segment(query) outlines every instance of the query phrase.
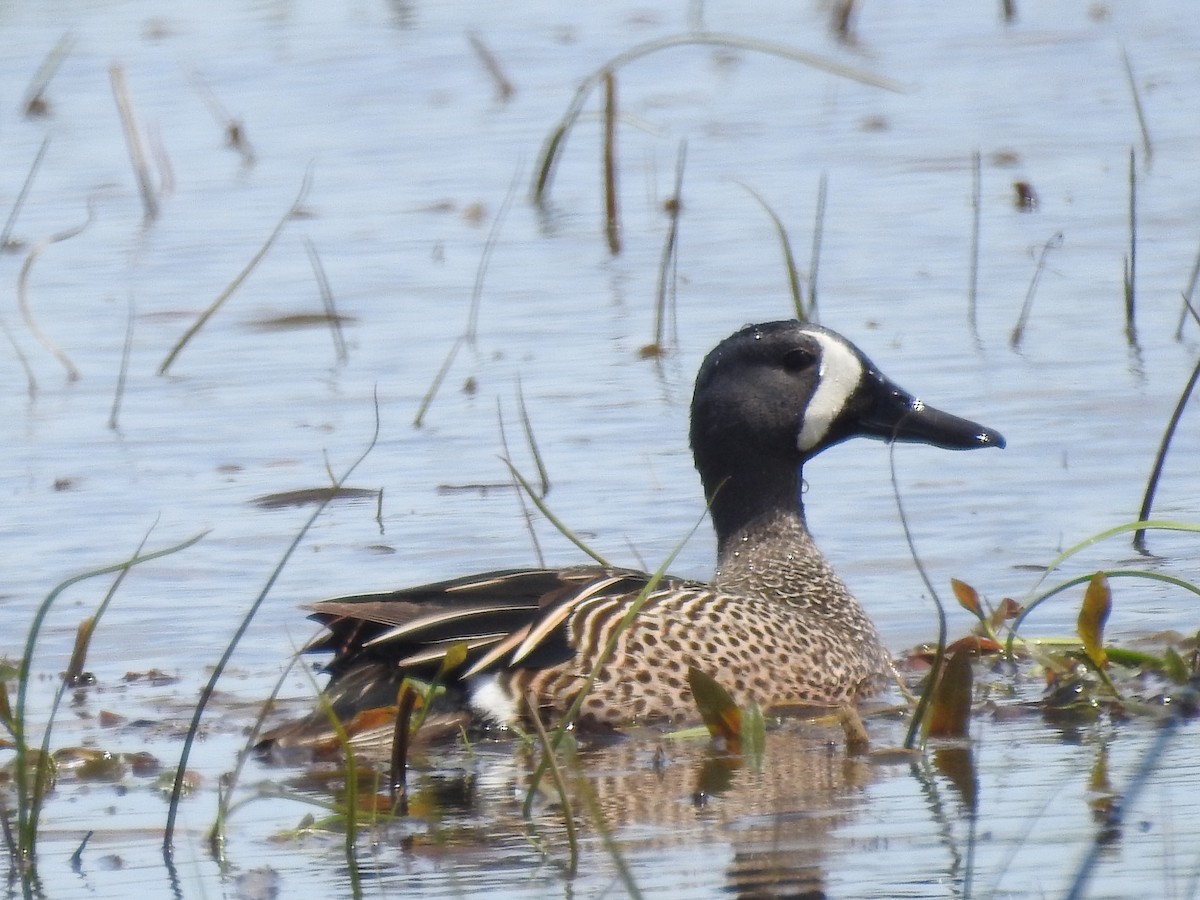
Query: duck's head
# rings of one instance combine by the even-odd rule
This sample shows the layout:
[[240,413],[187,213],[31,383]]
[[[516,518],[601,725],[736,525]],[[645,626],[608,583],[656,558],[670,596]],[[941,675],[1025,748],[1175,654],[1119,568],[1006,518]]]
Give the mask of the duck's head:
[[953,450],[1006,445],[1001,434],[974,422],[936,410],[894,384],[851,342],[827,328],[791,320],[748,326],[721,342],[705,359],[698,373],[691,410],[691,445],[720,536],[728,537],[731,529],[744,526],[750,518],[783,505],[797,506],[799,471],[805,461],[830,446],[855,436],[928,444]]

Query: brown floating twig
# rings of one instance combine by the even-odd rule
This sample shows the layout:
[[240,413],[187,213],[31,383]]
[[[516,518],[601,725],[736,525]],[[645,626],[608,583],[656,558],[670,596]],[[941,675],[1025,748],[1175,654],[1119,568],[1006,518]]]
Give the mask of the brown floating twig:
[[616,85],[614,73],[610,70],[603,75],[603,81],[605,98],[604,114],[603,168],[605,203],[605,231],[610,253],[615,256],[620,253],[621,247],[616,165]]
[[262,246],[228,286],[219,295],[188,329],[171,350],[158,369],[158,375],[165,375],[176,358],[182,350],[224,303],[240,286],[266,254],[284,228],[286,224],[299,210],[308,191],[311,181],[311,170],[305,174],[299,193],[294,202],[280,219]]
[[123,68],[119,63],[111,63],[110,68],[110,79],[125,135],[130,156],[142,199],[146,219],[151,220],[158,216],[158,204],[137,125],[136,118],[129,95]]
[[497,99],[503,103],[511,99],[515,92],[515,88],[511,81],[507,78],[497,58],[475,32],[468,32],[467,36],[472,48],[488,73],[495,82]]

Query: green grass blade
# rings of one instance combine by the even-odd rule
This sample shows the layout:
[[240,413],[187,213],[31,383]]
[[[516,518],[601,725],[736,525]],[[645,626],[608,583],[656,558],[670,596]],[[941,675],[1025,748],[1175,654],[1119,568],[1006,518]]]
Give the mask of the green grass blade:
[[[173,852],[174,829],[183,788],[187,762],[205,710],[218,682],[234,652],[288,561],[331,498],[327,498],[316,507],[283,554],[262,590],[249,608],[214,668],[209,680],[203,689],[197,703],[181,754],[171,794],[162,847],[165,859],[170,860]],[[368,445],[344,472],[334,487],[341,488],[374,447],[379,437],[380,425],[378,402],[376,397],[374,429]]]

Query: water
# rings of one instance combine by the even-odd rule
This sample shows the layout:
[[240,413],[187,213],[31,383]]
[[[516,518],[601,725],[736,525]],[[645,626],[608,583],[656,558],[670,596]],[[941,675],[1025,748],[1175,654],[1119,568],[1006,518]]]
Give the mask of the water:
[[[1,314],[38,380],[32,399],[16,355],[2,353],[6,493],[2,655],[17,656],[36,605],[65,576],[125,559],[149,530],[152,549],[208,532],[197,546],[134,571],[99,627],[88,663],[100,685],[80,698],[60,739],[178,757],[178,731],[204,678],[309,512],[258,509],[255,497],[325,484],[367,447],[378,390],[381,438],[350,484],[383,490],[381,529],[373,502],[336,504],[325,512],[282,574],[241,648],[194,764],[205,785],[183,810],[182,893],[249,891],[237,878],[269,861],[284,896],[304,884],[345,893],[337,843],[263,844],[302,815],[292,802],[262,803],[235,822],[232,871],[223,882],[203,849],[218,776],[230,768],[251,713],[310,629],[295,607],[318,597],[537,561],[511,490],[443,491],[437,487],[505,482],[497,405],[517,464],[532,472],[517,416],[518,382],[550,473],[552,508],[614,562],[657,566],[703,513],[684,437],[691,376],[706,349],[744,322],[788,316],[791,308],[776,233],[741,181],[763,194],[786,224],[805,270],[820,173],[829,183],[819,278],[821,320],[852,338],[892,377],[933,404],[997,427],[1010,441],[1005,453],[951,454],[910,446],[896,451],[897,479],[920,556],[941,593],[954,575],[992,597],[1024,597],[1058,550],[1135,516],[1160,434],[1195,361],[1195,325],[1173,338],[1198,239],[1194,145],[1197,25],[1185,2],[1134,9],[1042,3],[1005,29],[992,8],[870,7],[859,12],[857,49],[835,45],[816,7],[704,8],[704,26],[818,51],[904,84],[901,93],[850,83],[774,57],[685,47],[645,57],[618,73],[624,252],[612,259],[602,240],[597,104],[593,99],[569,139],[545,217],[524,202],[538,152],[581,80],[623,49],[688,28],[688,12],[614,3],[583,11],[551,4],[215,3],[193,12],[148,2],[77,2],[0,9],[0,208],[9,209],[44,138],[51,144],[13,232],[24,249],[0,256]],[[1062,892],[1076,856],[1044,844],[1084,849],[1093,833],[1084,774],[1100,744],[1112,743],[1113,783],[1124,785],[1153,736],[1143,725],[1097,730],[1072,744],[1037,721],[998,725],[979,723],[980,831],[975,865],[989,890]],[[808,516],[818,540],[897,649],[931,637],[933,611],[903,538],[882,445],[842,446],[806,468]],[[833,896],[939,896],[963,891],[962,843],[927,806],[925,784],[902,769],[821,794],[833,817],[813,862]],[[133,779],[126,793],[64,782],[47,808],[44,875],[54,896],[168,889],[155,849],[164,809],[148,782]],[[615,875],[593,832],[576,881],[525,844],[511,811],[511,748],[479,765],[496,779],[480,822],[501,836],[511,867],[457,852],[431,859],[393,847],[383,857],[384,883],[452,894],[486,884],[509,895],[600,894]],[[741,833],[759,827],[751,812],[687,827],[618,819],[635,880],[648,892],[706,897],[723,885]],[[1161,828],[1128,828],[1100,869],[1112,897],[1144,886],[1116,878],[1145,852],[1170,893],[1185,893],[1196,864],[1186,763],[1169,754],[1142,801]],[[652,336],[653,300],[679,143],[687,140],[678,280],[678,345],[659,367],[637,355]],[[159,219],[145,224],[109,84],[109,64],[122,64],[141,124],[170,163]],[[1114,639],[1197,627],[1192,595],[1158,583],[1121,581],[1108,631]],[[65,594],[40,637],[31,702],[44,709],[81,618],[93,611],[107,585],[92,581]],[[327,329],[261,330],[262,319],[321,310],[304,240],[316,247],[347,325],[349,360],[340,366]],[[252,258],[309,176],[312,186],[270,253],[162,378],[154,374],[173,343]],[[1193,519],[1199,491],[1185,452],[1200,435],[1185,414],[1155,504],[1162,518]],[[94,210],[88,229],[37,254],[26,284],[34,316],[83,373],[76,383],[32,338],[17,308],[17,278],[31,248],[82,221]],[[461,350],[421,429],[410,425],[423,395],[467,321],[479,264],[494,227],[496,239],[482,284],[477,346]],[[1126,342],[1121,277],[1128,246],[1128,153],[1135,147],[1138,173],[1137,349]],[[973,152],[983,154],[978,347],[965,317]],[[48,90],[49,118],[24,119],[17,105],[39,62],[65,33],[74,43]],[[1195,538],[1154,534],[1147,568],[1194,578]],[[197,79],[245,126],[255,164],[226,147]],[[1043,244],[1061,231],[1062,246],[1049,252],[1019,352],[1007,344]],[[1028,624],[1036,634],[1072,633],[1078,593],[1047,604]],[[485,40],[518,90],[505,104],[468,45],[468,30]],[[1129,545],[1116,538],[1071,561],[1066,575],[1129,563]],[[680,553],[677,572],[706,577],[714,545],[704,526]],[[1128,51],[1153,141],[1152,158],[1143,151],[1120,51]],[[131,303],[136,314],[118,430],[108,428]],[[580,559],[563,538],[539,523],[543,553],[553,563]],[[97,830],[83,876],[69,876],[65,861],[86,829]],[[97,731],[100,710],[170,725]],[[730,807],[767,789],[740,772],[728,792]],[[180,679],[157,689],[122,678],[157,667]],[[1013,181],[1033,184],[1038,210],[1016,210]],[[283,692],[304,706],[312,685],[293,674]],[[663,787],[663,806],[688,805],[685,787]],[[127,861],[105,869],[101,847]]]

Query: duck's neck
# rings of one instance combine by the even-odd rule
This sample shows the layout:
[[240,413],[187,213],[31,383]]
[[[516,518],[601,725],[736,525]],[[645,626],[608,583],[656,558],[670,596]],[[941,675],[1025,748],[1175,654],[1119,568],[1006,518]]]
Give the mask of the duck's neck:
[[799,466],[777,466],[766,468],[745,468],[713,485],[705,484],[712,519],[718,540],[718,557],[721,561],[750,535],[768,523],[794,522],[800,532],[807,534],[801,497],[802,472]]
[[753,595],[792,605],[866,621],[865,616],[848,590],[817,548],[807,528],[799,492],[802,478],[799,468],[790,469],[790,477],[778,470],[770,480],[743,475],[741,480],[727,491],[718,491],[711,501],[711,509],[718,536],[718,567],[713,583],[718,589],[741,595]]

